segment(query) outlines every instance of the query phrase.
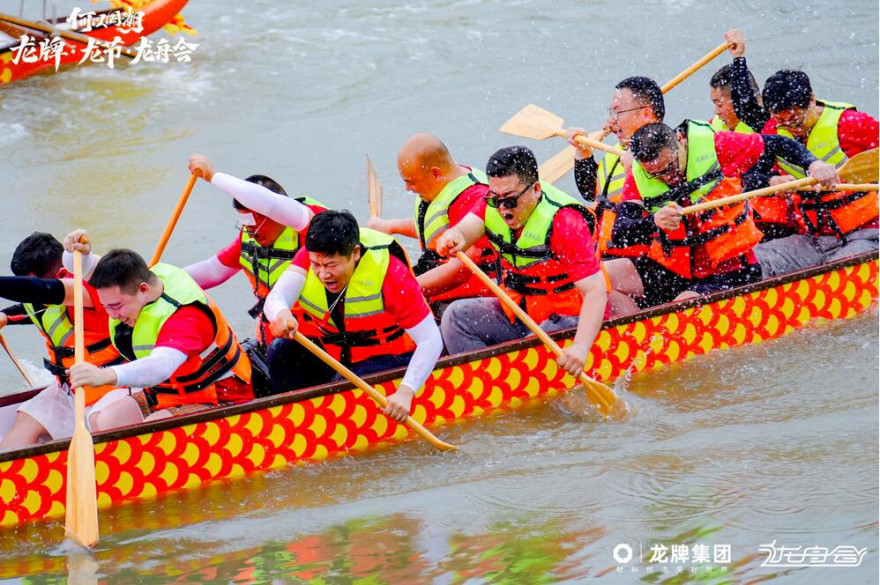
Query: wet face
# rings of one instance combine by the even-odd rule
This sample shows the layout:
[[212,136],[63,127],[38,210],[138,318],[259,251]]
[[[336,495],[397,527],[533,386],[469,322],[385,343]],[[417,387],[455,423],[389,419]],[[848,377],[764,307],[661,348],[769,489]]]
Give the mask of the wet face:
[[487,195],[487,204],[495,207],[508,227],[514,230],[522,228],[526,223],[540,200],[541,192],[540,182],[525,184],[514,174],[503,177],[489,177],[489,191]]
[[729,130],[734,130],[739,122],[739,120],[734,110],[731,95],[731,91],[729,87],[715,88],[710,88],[710,98],[714,105],[714,114],[718,116],[725,124]]
[[133,294],[125,292],[117,286],[97,289],[99,299],[110,317],[118,320],[129,326],[133,327],[141,311],[148,301],[150,286],[146,283],[140,283]]
[[793,135],[799,137],[804,137],[808,135],[809,129],[807,123],[810,107],[794,107],[776,112],[770,113],[777,122],[778,127],[787,129]]
[[609,107],[606,125],[618,138],[624,146],[628,145],[633,134],[643,126],[649,123],[659,121],[654,114],[649,104],[634,95],[631,90],[625,88],[615,90]]
[[332,293],[340,293],[348,284],[356,267],[361,255],[359,244],[350,256],[346,256],[339,254],[330,255],[314,252],[309,252],[310,263],[312,272],[316,275],[328,291]]
[[686,167],[686,149],[681,143],[677,143],[677,148],[665,148],[654,160],[641,162],[641,165],[648,175],[653,178],[661,181],[671,187],[675,187],[687,179],[684,170]]

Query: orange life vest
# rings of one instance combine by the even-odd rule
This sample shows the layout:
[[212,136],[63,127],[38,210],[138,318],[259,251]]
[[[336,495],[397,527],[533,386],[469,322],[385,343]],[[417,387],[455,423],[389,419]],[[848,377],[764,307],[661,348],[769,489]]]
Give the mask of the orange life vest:
[[613,229],[617,216],[617,206],[622,200],[622,189],[627,174],[619,158],[612,154],[606,153],[600,165],[601,191],[597,196],[596,213],[598,218],[597,241],[598,254],[600,258],[611,257],[639,257],[648,254],[649,246],[644,244],[635,244],[619,247],[615,246],[612,242]]
[[[565,316],[579,315],[584,299],[566,268],[556,257],[550,249],[551,230],[555,214],[562,208],[574,208],[583,215],[592,231],[595,225],[595,218],[591,211],[578,203],[575,199],[549,184],[542,184],[543,193],[540,200],[524,226],[517,240],[513,243],[513,234],[496,209],[487,207],[485,224],[487,237],[499,253],[502,278],[501,287],[539,324],[554,315]],[[512,311],[502,304],[503,309],[512,322],[516,319]]]
[[[739,257],[751,250],[763,238],[763,234],[756,227],[748,201],[741,202],[686,216],[677,229],[671,232],[659,230],[658,236],[652,243],[648,256],[671,271],[685,278],[694,278],[693,261],[698,253],[697,248],[703,248],[712,268],[724,261]],[[726,177],[707,195],[700,198],[698,202],[715,200],[742,192],[740,179]]]
[[392,254],[409,266],[408,259],[403,250],[393,237],[365,228],[360,228],[361,257],[344,292],[335,302],[342,302],[343,320],[341,327],[334,315],[334,306],[327,302],[327,290],[312,270],[308,271],[301,295],[297,303],[303,310],[299,329],[302,334],[320,343],[327,352],[342,363],[355,363],[380,355],[401,355],[414,351],[415,344],[398,323],[384,308],[383,287]]
[[169,379],[143,391],[153,407],[162,409],[185,404],[218,404],[217,382],[233,376],[246,387],[251,383],[251,365],[231,328],[216,305],[183,270],[160,262],[150,269],[163,282],[163,292],[159,299],[142,307],[133,329],[114,319],[109,322],[114,346],[123,354],[133,360],[148,357],[154,348],[163,324],[182,306],[193,306],[204,312],[211,322],[214,335],[214,341],[197,356],[190,356],[174,373]]
[[[60,384],[68,383],[67,370],[75,363],[74,348],[74,325],[67,306],[61,305],[51,305],[39,309],[29,303],[22,304],[28,316],[34,322],[45,339],[49,357],[43,361],[45,368],[57,377]],[[105,314],[101,327],[86,317],[84,324],[85,362],[101,367],[120,364],[125,362],[111,342]],[[107,385],[98,387],[85,387],[85,401],[87,406],[95,403],[116,386]]]

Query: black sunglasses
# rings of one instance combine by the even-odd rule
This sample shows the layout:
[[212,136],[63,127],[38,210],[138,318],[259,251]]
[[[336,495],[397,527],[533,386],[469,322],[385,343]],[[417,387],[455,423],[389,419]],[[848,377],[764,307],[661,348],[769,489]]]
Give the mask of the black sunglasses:
[[516,195],[512,196],[501,197],[497,194],[489,190],[489,194],[485,198],[486,203],[489,207],[498,208],[512,209],[518,206],[519,199],[538,181],[533,181],[520,192]]

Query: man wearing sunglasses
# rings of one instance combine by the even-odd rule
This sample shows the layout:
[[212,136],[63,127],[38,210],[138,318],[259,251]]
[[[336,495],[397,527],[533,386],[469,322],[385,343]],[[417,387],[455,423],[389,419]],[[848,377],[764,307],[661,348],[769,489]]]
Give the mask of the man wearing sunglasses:
[[817,159],[798,142],[781,136],[714,131],[707,123],[687,120],[675,130],[664,124],[650,124],[636,132],[631,145],[635,161],[624,187],[623,200],[640,202],[644,209],[643,216],[630,222],[629,231],[641,233],[642,242],[650,247],[645,257],[613,260],[605,264],[611,283],[610,303],[613,315],[634,313],[640,305],[646,307],[735,287],[761,279],[761,269],[752,250],[763,236],[755,226],[749,202],[745,201],[682,217],[682,207],[742,192],[742,176],[765,159],[783,158],[800,164],[826,187],[839,181],[835,167]]
[[[386,219],[374,217],[369,220],[368,227],[387,234],[399,234],[418,239],[422,255],[413,268],[423,293],[439,316],[447,304],[455,299],[491,295],[488,290],[460,261],[441,257],[436,251],[437,238],[448,228],[457,224],[477,202],[481,202],[487,191],[487,179],[481,171],[462,165],[455,161],[445,144],[437,137],[428,133],[418,133],[409,138],[399,151],[397,160],[399,173],[408,191],[417,195],[413,217],[402,219]],[[477,243],[468,253],[472,260],[493,276],[496,255],[486,240]]]
[[223,283],[242,270],[251,284],[257,303],[247,312],[257,320],[256,335],[263,352],[274,339],[262,312],[266,296],[302,245],[311,219],[314,215],[328,209],[323,204],[306,197],[290,198],[280,184],[265,175],[253,175],[244,180],[217,171],[207,156],[193,153],[189,161],[189,171],[199,172],[201,177],[232,196],[232,203],[238,217],[239,232],[232,243],[211,258],[189,265],[185,269],[203,289],[210,289]]
[[575,141],[576,135],[586,135],[584,128],[570,128],[565,132],[569,142],[576,147],[574,175],[579,192],[586,201],[596,201],[596,213],[599,220],[597,242],[600,258],[637,257],[647,253],[645,246],[631,241],[625,232],[614,228],[617,215],[639,214],[641,210],[629,208],[628,204],[620,204],[624,180],[632,165],[632,157],[628,150],[632,135],[645,124],[664,121],[665,105],[662,90],[654,80],[641,76],[634,76],[623,80],[615,86],[604,128],[606,132],[615,134],[619,141],[617,146],[628,152],[622,158],[609,153],[604,154],[601,162],[597,165],[591,149]]
[[[441,235],[436,248],[440,254],[451,255],[463,250],[485,235],[500,255],[501,286],[546,332],[577,326],[574,343],[566,347],[558,361],[559,365],[575,377],[582,372],[605,313],[607,297],[591,233],[594,227],[594,215],[573,198],[552,186],[539,181],[538,165],[533,153],[524,146],[512,146],[495,152],[487,163],[489,190],[484,205],[477,206],[457,225]],[[452,354],[475,350],[490,345],[525,337],[530,331],[496,298],[458,299],[443,314],[441,329],[448,350]]]

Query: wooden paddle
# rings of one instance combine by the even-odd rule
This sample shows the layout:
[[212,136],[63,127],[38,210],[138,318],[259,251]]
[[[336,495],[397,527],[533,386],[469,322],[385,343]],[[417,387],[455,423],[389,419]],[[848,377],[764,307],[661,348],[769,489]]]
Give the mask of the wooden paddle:
[[677,75],[663,86],[661,88],[662,93],[666,93],[670,90],[678,85],[704,66],[726,51],[729,46],[726,40],[692,65]]
[[367,170],[367,190],[370,213],[372,217],[381,217],[382,212],[383,190],[377,174],[372,164],[369,155],[366,156]]
[[[569,146],[568,148],[547,160],[539,169],[540,179],[554,183],[572,171],[574,164],[574,147]],[[661,88],[663,95],[675,87],[725,51],[730,45],[725,41],[665,84]],[[594,137],[602,131],[589,133],[589,137]]]
[[71,41],[87,45],[91,42],[95,45],[110,49],[119,49],[121,55],[131,58],[137,57],[138,52],[121,46],[114,46],[105,41],[88,36],[74,31],[57,28],[50,25],[21,19],[5,14],[0,14],[0,19],[18,26],[43,32],[51,35],[56,34],[61,37]]
[[[514,312],[521,322],[527,326],[558,358],[562,355],[562,350],[559,346],[539,325],[466,255],[462,252],[457,252],[456,257],[463,263],[506,305]],[[613,389],[589,377],[583,371],[578,379],[584,386],[588,399],[596,405],[602,415],[606,418],[623,419],[627,414],[627,404],[617,396]]]
[[569,173],[572,169],[576,151],[575,147],[569,145],[566,148],[547,160],[539,166],[539,177],[541,181],[555,183]]
[[29,387],[33,388],[34,386],[33,382],[29,378],[22,365],[17,358],[8,345],[6,341],[4,336],[0,332],[0,344],[6,352],[17,368],[26,381]]
[[[83,387],[78,387],[74,389],[75,399],[75,427],[68,451],[67,468],[67,481],[65,530],[70,537],[85,548],[93,548],[99,541],[94,451],[92,436],[86,426],[85,413],[85,392]],[[83,363],[85,355],[83,321],[83,286],[82,253],[74,250],[74,288],[75,364]]]
[[[502,125],[499,131],[518,136],[539,140],[543,140],[554,136],[565,137],[562,118],[534,104],[528,104]],[[574,139],[580,143],[593,148],[621,156],[625,154],[623,150],[607,145],[589,136],[578,135]]]
[[158,263],[164,251],[166,245],[184,208],[197,180],[201,175],[201,171],[195,171],[191,176],[185,188],[181,194],[174,210],[168,222],[151,259],[149,265],[151,267]]
[[[880,185],[873,183],[864,183],[860,184],[848,183],[835,184],[834,191],[850,191],[854,192],[861,191],[876,191],[880,190]],[[801,187],[798,191],[812,191],[813,187]]]
[[[738,194],[685,207],[680,212],[684,215],[691,214],[753,198],[772,194],[784,191],[792,191],[817,184],[817,180],[811,177],[795,180],[764,188]],[[878,183],[878,149],[875,148],[858,154],[847,160],[845,164],[837,172],[842,180],[857,183]]]
[[[358,376],[298,331],[294,335],[295,340],[301,344],[354,385],[365,392],[383,408],[387,405],[387,398],[364,381]],[[417,434],[426,440],[440,451],[459,450],[456,446],[446,443],[439,439],[415,420],[408,416],[404,423]]]

